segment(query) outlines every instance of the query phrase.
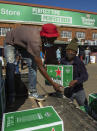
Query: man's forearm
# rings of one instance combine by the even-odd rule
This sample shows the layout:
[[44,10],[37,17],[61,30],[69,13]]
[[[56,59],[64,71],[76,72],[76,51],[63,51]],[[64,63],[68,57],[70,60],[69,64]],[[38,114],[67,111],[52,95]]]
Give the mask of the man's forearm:
[[39,70],[44,77],[54,86],[56,86],[55,83],[56,82],[52,82],[54,81],[50,78],[42,64],[42,60],[38,57],[34,57],[35,60],[39,69]]
[[46,79],[54,86],[55,86],[55,85],[52,79],[50,78],[45,69],[43,66],[39,66],[39,70]]

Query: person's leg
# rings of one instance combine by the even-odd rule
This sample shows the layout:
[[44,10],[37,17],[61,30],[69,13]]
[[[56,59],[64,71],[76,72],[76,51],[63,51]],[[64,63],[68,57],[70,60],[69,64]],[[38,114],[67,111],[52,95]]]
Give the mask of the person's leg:
[[21,58],[21,70],[23,70],[23,58]]
[[28,66],[29,73],[28,74],[29,82],[29,86],[28,90],[30,94],[30,97],[32,97],[39,100],[43,100],[45,98],[43,96],[38,94],[37,91],[36,87],[37,81],[37,66],[35,61],[33,57],[29,58],[25,58],[26,61]]
[[15,72],[16,74],[20,74],[19,67],[19,62],[17,62],[15,66]]
[[15,67],[14,63],[15,59],[15,48],[13,46],[9,45],[5,45],[4,50],[5,58],[7,62],[6,69],[6,82],[7,88],[6,89],[7,93],[6,91],[7,95],[7,100],[9,104],[12,104],[15,100],[15,92],[14,77]]
[[87,63],[87,57],[85,55],[85,66]]
[[28,68],[29,74],[28,72],[29,86],[29,90],[28,88],[29,92],[33,92],[34,93],[35,92],[36,94],[37,90],[36,88],[37,76],[37,68],[36,64],[35,64],[33,59],[29,58],[25,58],[26,62],[27,62]]
[[70,98],[72,102],[74,101],[75,97],[76,94],[74,93],[72,93],[72,96]]
[[84,108],[85,111],[88,112],[88,103],[85,93],[84,89],[79,91],[76,93],[76,94],[75,98],[79,106]]
[[89,62],[89,56],[87,56],[87,65]]
[[83,60],[82,56],[83,58],[82,54],[80,57],[81,61],[83,61]]

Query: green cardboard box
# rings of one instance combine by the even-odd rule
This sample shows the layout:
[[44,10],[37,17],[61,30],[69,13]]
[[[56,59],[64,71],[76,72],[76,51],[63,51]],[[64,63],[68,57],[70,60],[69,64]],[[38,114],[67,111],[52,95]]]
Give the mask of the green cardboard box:
[[3,131],[64,131],[63,124],[63,122],[55,110],[52,106],[47,106],[47,107],[31,109],[29,110],[20,111],[14,112],[6,113],[3,115],[2,130]]
[[47,65],[47,71],[48,75],[52,78],[52,80],[59,84],[63,85],[64,87],[68,87],[71,80],[73,80],[73,66],[71,65]]
[[91,114],[93,112],[97,114],[97,93],[91,93],[93,94],[89,94],[89,106],[91,110]]

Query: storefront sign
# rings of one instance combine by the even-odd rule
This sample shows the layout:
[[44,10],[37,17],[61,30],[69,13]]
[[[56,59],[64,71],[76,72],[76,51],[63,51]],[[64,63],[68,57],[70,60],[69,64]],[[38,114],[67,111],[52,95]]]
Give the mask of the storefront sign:
[[89,14],[77,12],[61,10],[55,9],[43,8],[39,7],[35,7],[19,5],[6,4],[0,3],[0,19],[1,23],[2,21],[6,22],[4,21],[11,22],[19,22],[31,24],[33,23],[38,24],[50,23],[54,23],[58,25],[68,26],[81,27],[86,27],[97,28],[97,15],[93,14]]
[[61,66],[57,65],[47,65],[47,71],[49,75],[52,79],[54,81],[59,84],[63,85],[64,87],[68,87],[71,80],[73,80],[73,66],[71,65],[65,65],[63,66],[59,65]]
[[64,131],[63,126],[63,122],[57,113],[52,106],[48,106],[46,107],[33,109],[29,110],[13,112],[9,113],[5,113],[3,117],[2,131]]

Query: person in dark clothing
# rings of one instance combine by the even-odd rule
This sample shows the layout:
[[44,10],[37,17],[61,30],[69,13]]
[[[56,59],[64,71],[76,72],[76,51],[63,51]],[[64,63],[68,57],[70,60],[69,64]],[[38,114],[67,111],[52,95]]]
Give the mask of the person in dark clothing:
[[79,57],[82,62],[84,62],[85,58],[84,48],[80,46],[79,51]]
[[78,48],[78,46],[77,42],[72,40],[68,46],[66,48],[66,56],[62,59],[61,60],[61,64],[66,65],[73,65],[73,80],[69,83],[69,87],[65,88],[64,91],[64,95],[69,98],[73,101],[75,98],[79,106],[88,107],[88,104],[87,100],[83,86],[83,81],[84,83],[87,79],[88,81],[88,74],[83,62],[82,62],[78,56],[76,56]]
[[89,47],[88,46],[85,50],[85,64],[87,65],[90,61],[90,55],[91,51]]
[[[58,64],[58,62],[56,56],[56,44],[55,46],[54,42],[57,38],[59,36],[58,32],[56,36],[56,26],[54,24],[48,23],[49,24],[45,24],[42,26],[42,30],[40,31],[40,35],[42,39],[42,50],[43,48],[42,52],[43,52],[45,56],[45,60],[44,63],[47,64]],[[55,36],[54,34],[52,38],[52,36],[51,29],[53,25]]]

